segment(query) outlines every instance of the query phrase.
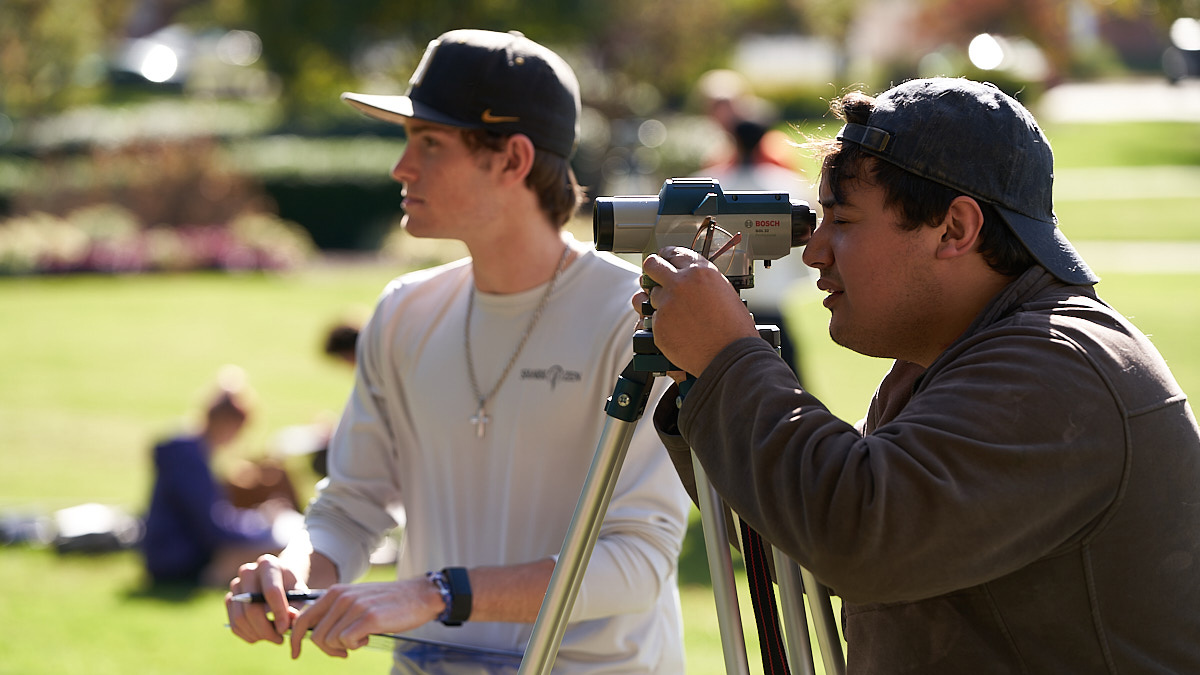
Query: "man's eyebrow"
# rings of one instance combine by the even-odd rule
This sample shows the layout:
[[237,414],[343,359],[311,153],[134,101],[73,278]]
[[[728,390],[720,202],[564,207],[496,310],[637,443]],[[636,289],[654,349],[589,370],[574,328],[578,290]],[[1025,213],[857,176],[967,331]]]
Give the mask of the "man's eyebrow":
[[404,124],[407,133],[411,134],[425,132],[429,131],[432,127],[430,125],[419,120],[409,120]]
[[449,132],[449,129],[437,124],[427,122],[420,120],[413,119],[406,122],[405,126],[407,134]]

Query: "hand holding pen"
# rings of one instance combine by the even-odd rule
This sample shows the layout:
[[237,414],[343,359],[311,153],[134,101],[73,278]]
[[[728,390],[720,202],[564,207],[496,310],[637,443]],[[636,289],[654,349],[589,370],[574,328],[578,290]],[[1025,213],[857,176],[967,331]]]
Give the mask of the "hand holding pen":
[[[231,629],[235,635],[250,643],[264,640],[278,644],[283,643],[295,617],[299,614],[304,602],[314,599],[303,580],[285,563],[276,556],[264,555],[254,562],[242,566],[237,577],[230,583],[230,591],[225,602]],[[315,585],[324,585],[321,581],[330,581],[329,576],[321,576]]]
[[[285,595],[289,604],[303,602],[309,602],[317,600],[325,594],[325,589],[314,589],[310,590],[292,590],[286,591]],[[230,600],[234,602],[260,604],[266,602],[265,597],[261,592],[254,592],[252,593],[239,593],[231,596]]]

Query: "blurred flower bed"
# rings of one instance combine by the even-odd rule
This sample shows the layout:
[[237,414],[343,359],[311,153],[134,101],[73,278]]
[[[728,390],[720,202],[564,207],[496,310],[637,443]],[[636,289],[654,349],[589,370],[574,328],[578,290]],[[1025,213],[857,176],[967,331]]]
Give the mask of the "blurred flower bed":
[[303,265],[318,254],[310,234],[298,224],[279,217],[258,180],[247,175],[212,138],[164,138],[35,153],[23,161],[9,164],[16,167],[8,218],[0,219],[0,274],[129,273],[198,270],[283,270]]
[[199,270],[284,270],[302,266],[315,255],[315,249],[307,233],[297,225],[264,213],[249,213],[235,217],[229,224],[185,225],[142,227],[132,212],[118,205],[103,204],[81,208],[64,216],[38,212],[0,222],[0,274],[127,273]]

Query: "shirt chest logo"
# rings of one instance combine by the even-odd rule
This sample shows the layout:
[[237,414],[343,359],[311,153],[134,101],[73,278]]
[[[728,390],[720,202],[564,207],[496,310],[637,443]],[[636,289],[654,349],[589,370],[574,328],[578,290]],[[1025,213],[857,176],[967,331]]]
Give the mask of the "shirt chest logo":
[[578,382],[582,380],[582,374],[578,371],[568,370],[559,365],[554,365],[547,368],[529,368],[520,370],[520,380],[548,381],[552,392],[556,387],[559,382]]

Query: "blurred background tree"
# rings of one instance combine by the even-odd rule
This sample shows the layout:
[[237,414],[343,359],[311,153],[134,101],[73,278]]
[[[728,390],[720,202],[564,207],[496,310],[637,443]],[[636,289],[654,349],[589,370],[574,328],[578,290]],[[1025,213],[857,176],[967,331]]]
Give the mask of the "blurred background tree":
[[[584,105],[583,136],[574,164],[581,181],[596,191],[655,191],[663,176],[690,173],[722,138],[706,118],[696,84],[704,73],[720,67],[740,71],[781,123],[823,118],[826,101],[852,85],[874,91],[913,76],[963,75],[991,81],[1029,103],[1060,81],[1131,73],[1162,78],[1171,21],[1200,14],[1200,0],[573,0],[356,0],[350,4],[318,0],[1,0],[0,5],[0,219],[44,212],[70,222],[69,210],[106,202],[119,203],[141,227],[227,224],[245,212],[268,212],[283,219],[282,233],[298,222],[321,249],[376,249],[399,215],[397,191],[385,171],[404,146],[401,129],[372,123],[340,103],[338,94],[347,90],[400,94],[429,40],[452,28],[516,29],[562,53],[579,74]],[[1184,65],[1167,79],[1200,75],[1200,22],[1189,19],[1197,44],[1173,54]]]
[[[738,35],[753,27],[795,31],[796,16],[768,0],[671,0],[649,3],[638,0],[563,3],[549,0],[530,0],[521,2],[418,0],[401,3],[373,0],[355,2],[354,11],[319,0],[224,0],[214,14],[229,24],[241,24],[263,37],[263,57],[271,70],[281,78],[291,117],[305,121],[343,113],[336,96],[355,80],[400,92],[429,40],[452,27],[474,27],[495,30],[519,29],[532,39],[549,44],[580,61],[587,61],[622,84],[652,81],[668,100],[680,101],[700,74],[724,62]],[[620,88],[593,88],[594,93],[611,91]]]
[[0,114],[19,116],[42,114],[97,100],[103,92],[105,62],[103,56],[112,40],[120,35],[128,12],[130,0],[6,0],[0,3]]
[[918,26],[920,33],[897,41],[910,47],[909,59],[942,43],[962,45],[977,33],[1024,36],[1045,54],[1053,79],[1070,71],[1073,27],[1083,20],[1148,20],[1164,32],[1175,18],[1200,15],[1200,0],[757,0],[666,0],[651,3],[635,0],[557,2],[550,0],[433,0],[330,2],[319,0],[7,0],[0,5],[0,112],[15,117],[43,114],[102,99],[112,93],[106,78],[111,56],[122,40],[142,38],[175,24],[193,31],[243,29],[259,37],[264,65],[278,81],[278,92],[292,115],[312,122],[341,113],[336,95],[350,82],[391,77],[399,88],[429,39],[450,28],[470,26],[500,30],[518,28],[535,40],[570,49],[622,82],[653,82],[667,103],[682,101],[701,72],[727,64],[740,39],[747,33],[820,36],[844,50],[839,75],[851,56],[847,42],[855,25],[874,15],[916,14],[918,22],[893,26],[897,34]]

